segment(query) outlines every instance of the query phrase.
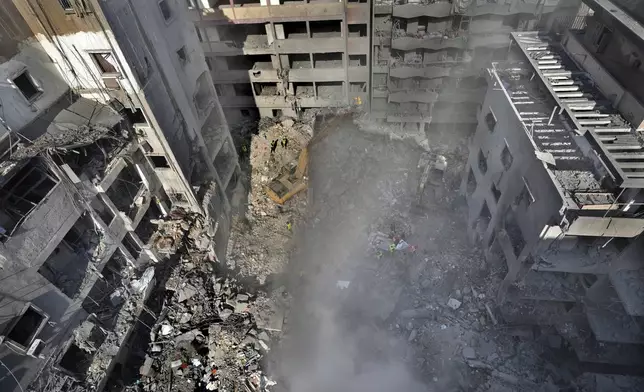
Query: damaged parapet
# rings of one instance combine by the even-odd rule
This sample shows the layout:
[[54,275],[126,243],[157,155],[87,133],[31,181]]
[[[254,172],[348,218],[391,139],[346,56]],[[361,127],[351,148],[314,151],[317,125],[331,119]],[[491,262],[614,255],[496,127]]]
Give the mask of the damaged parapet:
[[[506,307],[506,320],[551,325],[567,333],[579,357],[587,361],[623,364],[626,357],[615,354],[624,348],[644,353],[640,345],[644,342],[642,315],[644,280],[644,263],[631,255],[634,249],[641,247],[639,237],[644,229],[642,213],[644,181],[642,158],[644,147],[635,129],[615,110],[587,73],[577,67],[554,37],[538,33],[513,33],[519,61],[495,63],[489,71],[489,85],[462,185],[469,209],[468,227],[471,237],[483,246],[489,263],[507,272],[497,298],[502,302],[510,298],[516,301]],[[611,345],[612,354],[598,349],[599,343]],[[578,332],[592,330],[592,335],[574,334]]]

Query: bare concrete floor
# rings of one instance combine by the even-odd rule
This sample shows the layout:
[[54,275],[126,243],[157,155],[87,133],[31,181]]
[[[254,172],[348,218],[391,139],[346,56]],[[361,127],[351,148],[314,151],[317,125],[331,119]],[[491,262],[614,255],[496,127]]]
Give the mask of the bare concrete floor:
[[[453,391],[538,391],[546,380],[543,345],[531,338],[517,337],[496,323],[492,299],[500,275],[490,270],[479,253],[467,240],[462,215],[455,206],[453,189],[428,190],[423,208],[411,208],[419,174],[416,167],[420,152],[414,147],[361,132],[347,119],[311,149],[309,200],[309,214],[306,225],[294,233],[296,253],[288,267],[289,287],[293,300],[280,346],[272,351],[270,372],[277,376],[281,389],[292,391]],[[375,231],[404,233],[407,242],[418,247],[416,253],[386,252],[380,257],[369,249],[368,235]],[[459,170],[447,175],[447,188],[458,182]],[[446,306],[450,297],[459,301],[458,310]],[[458,146],[452,145],[446,148],[455,152]]]

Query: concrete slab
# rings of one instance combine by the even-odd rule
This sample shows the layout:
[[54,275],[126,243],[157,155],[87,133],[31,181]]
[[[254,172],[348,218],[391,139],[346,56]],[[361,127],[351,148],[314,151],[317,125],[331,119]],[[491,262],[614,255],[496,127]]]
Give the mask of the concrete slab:
[[583,287],[574,277],[567,277],[562,274],[553,272],[530,271],[519,286],[516,295],[522,299],[527,299],[551,301],[576,302],[585,295]]
[[644,316],[644,268],[637,270],[620,270],[611,272],[609,275],[610,280],[622,303],[627,313],[634,316]]

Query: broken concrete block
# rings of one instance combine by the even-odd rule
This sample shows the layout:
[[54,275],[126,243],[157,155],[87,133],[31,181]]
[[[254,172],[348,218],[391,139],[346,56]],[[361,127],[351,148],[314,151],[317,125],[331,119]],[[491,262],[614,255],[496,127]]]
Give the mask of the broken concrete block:
[[233,311],[230,309],[224,309],[219,312],[219,317],[224,321],[229,318],[229,316],[233,314]]
[[179,322],[180,324],[184,324],[188,323],[191,319],[192,318],[192,314],[186,312],[182,314],[180,319]]
[[469,347],[465,347],[462,351],[463,357],[466,359],[474,359],[476,358],[476,354],[473,348]]
[[187,343],[189,343],[196,339],[199,335],[202,335],[200,331],[198,329],[194,329],[192,330],[177,336],[174,340],[176,344]]
[[249,296],[246,294],[237,294],[235,300],[239,302],[247,302],[249,300]]
[[198,293],[197,289],[193,286],[189,284],[187,284],[187,285],[179,289],[178,294],[178,302],[183,302],[191,298]]
[[143,364],[140,368],[140,374],[143,376],[150,376],[152,373],[152,366],[155,360],[147,355],[146,354],[145,359]]
[[449,300],[447,302],[447,306],[454,310],[459,309],[462,303],[462,302],[454,298],[449,298]]
[[173,327],[171,325],[167,324],[163,324],[162,326],[161,324],[161,335],[166,336],[167,336],[173,331]]
[[173,369],[177,369],[183,364],[182,360],[178,359],[180,360],[176,360],[172,362],[171,361],[170,367]]
[[240,302],[236,304],[234,313],[242,313],[246,312],[248,308],[248,305],[249,304]]

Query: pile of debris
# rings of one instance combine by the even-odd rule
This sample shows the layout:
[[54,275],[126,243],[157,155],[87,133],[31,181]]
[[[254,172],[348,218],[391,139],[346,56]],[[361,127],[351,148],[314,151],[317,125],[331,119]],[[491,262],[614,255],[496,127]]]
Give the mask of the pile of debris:
[[269,349],[272,332],[261,329],[255,321],[254,311],[257,295],[245,291],[239,282],[233,278],[218,275],[215,270],[216,265],[206,260],[185,256],[172,272],[165,285],[166,303],[150,333],[150,346],[143,365],[140,370],[142,390],[147,391],[157,391],[167,387],[174,391],[192,391],[199,390],[218,391],[238,391],[244,388],[248,391],[264,391],[274,383],[263,374],[260,362]]
[[[231,268],[237,268],[243,277],[256,277],[262,285],[268,276],[282,273],[287,263],[290,250],[289,239],[306,209],[306,198],[302,194],[292,197],[306,188],[306,180],[304,172],[306,163],[306,148],[311,139],[313,131],[311,123],[285,118],[280,121],[266,118],[260,122],[259,133],[252,138],[250,156],[251,168],[247,210],[245,216],[235,218],[228,247],[227,260]],[[282,186],[282,192],[277,188]]]

